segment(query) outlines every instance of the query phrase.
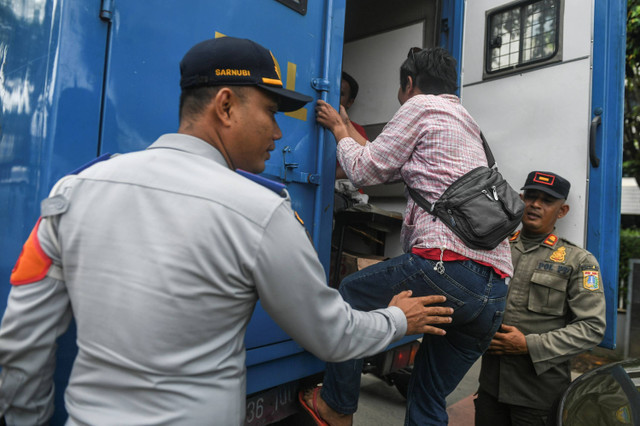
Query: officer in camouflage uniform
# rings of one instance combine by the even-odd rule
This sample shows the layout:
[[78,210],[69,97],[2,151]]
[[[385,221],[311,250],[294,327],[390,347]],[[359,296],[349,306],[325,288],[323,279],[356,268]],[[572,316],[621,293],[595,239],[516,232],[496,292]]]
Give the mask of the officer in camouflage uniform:
[[566,202],[571,183],[555,173],[534,171],[529,174],[521,195],[525,203],[522,230],[515,233],[510,239],[514,272],[509,288],[503,325],[492,341],[489,349],[482,359],[478,397],[475,401],[476,409],[476,426],[529,425],[545,425],[551,406],[570,383],[570,358],[595,346],[602,340],[605,330],[605,299],[598,262],[591,253],[554,234],[555,222],[569,212]]

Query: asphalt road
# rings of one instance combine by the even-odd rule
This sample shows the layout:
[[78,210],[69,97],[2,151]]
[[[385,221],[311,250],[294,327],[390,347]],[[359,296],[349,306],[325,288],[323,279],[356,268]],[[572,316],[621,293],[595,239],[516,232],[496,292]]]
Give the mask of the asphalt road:
[[[362,378],[361,389],[358,412],[354,415],[354,426],[402,426],[404,422],[405,408],[406,401],[397,390],[374,376],[365,374]],[[473,366],[455,390],[447,399],[447,406],[451,405],[475,393],[478,385],[477,380],[480,368],[480,359]]]
[[[395,387],[388,385],[383,381],[370,374],[362,374],[361,389],[358,410],[354,417],[354,426],[402,426],[404,421],[406,401]],[[480,368],[480,360],[478,360],[463,379],[454,392],[447,397],[447,406],[450,406],[472,395],[476,392],[478,384],[477,380]],[[277,424],[281,426],[311,426],[315,424],[306,416],[297,414]],[[473,424],[472,418],[473,414],[462,410],[457,413],[455,421],[450,416],[450,425],[466,425]]]

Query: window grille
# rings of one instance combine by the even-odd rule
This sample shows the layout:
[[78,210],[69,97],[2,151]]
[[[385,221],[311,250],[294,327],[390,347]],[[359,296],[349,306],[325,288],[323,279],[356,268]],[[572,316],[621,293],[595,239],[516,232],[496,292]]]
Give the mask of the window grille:
[[543,0],[533,1],[529,0],[519,2],[509,6],[489,11],[487,15],[487,30],[485,72],[489,74],[511,70],[517,70],[523,67],[541,63],[555,59],[559,60],[558,53],[559,53],[560,0]]

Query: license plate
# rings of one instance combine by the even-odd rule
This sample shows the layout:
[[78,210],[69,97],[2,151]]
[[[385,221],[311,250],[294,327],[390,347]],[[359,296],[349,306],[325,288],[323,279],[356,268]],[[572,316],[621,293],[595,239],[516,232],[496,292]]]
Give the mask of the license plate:
[[299,408],[297,401],[298,382],[285,384],[253,396],[247,399],[246,404],[246,409],[245,426],[255,426],[268,424],[277,421],[281,420],[297,412]]

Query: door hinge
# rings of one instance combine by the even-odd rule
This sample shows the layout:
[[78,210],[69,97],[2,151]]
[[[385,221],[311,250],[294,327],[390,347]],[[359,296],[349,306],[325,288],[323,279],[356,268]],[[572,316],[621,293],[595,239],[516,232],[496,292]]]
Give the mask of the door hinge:
[[278,178],[284,182],[292,182],[319,185],[320,183],[320,175],[297,170],[299,167],[299,163],[292,161],[292,150],[290,146],[285,146],[282,151],[283,153],[283,161],[281,165],[267,164],[264,173]]
[[109,23],[112,19],[113,11],[113,1],[115,0],[102,0],[101,2],[100,15],[100,19],[104,21],[109,21]]
[[318,78],[313,78],[311,82],[312,87],[317,91],[324,91],[328,92],[330,88],[330,83],[328,79]]
[[445,18],[441,20],[441,24],[440,29],[441,33],[443,33],[448,34],[450,29],[449,28],[449,22],[448,18]]

